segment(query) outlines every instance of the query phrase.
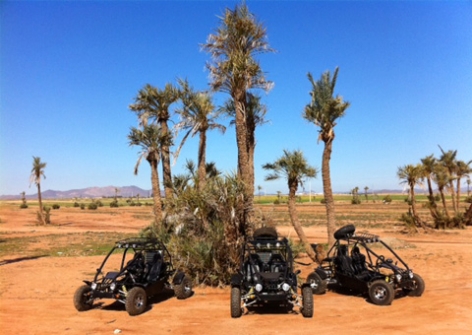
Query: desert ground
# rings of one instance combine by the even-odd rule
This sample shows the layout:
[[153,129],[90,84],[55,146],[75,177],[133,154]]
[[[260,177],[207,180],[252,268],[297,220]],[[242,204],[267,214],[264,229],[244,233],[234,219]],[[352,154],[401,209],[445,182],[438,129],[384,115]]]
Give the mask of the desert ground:
[[[390,306],[377,306],[368,302],[365,297],[331,292],[314,297],[315,310],[313,318],[303,318],[296,307],[291,313],[268,310],[252,311],[235,320],[230,317],[230,288],[195,287],[193,296],[186,300],[178,300],[169,293],[152,300],[148,310],[139,316],[130,317],[122,304],[103,299],[92,311],[77,312],[73,305],[73,295],[84,279],[90,279],[104,256],[76,254],[65,252],[68,243],[83,243],[85,249],[89,238],[102,232],[119,234],[134,234],[150,223],[151,207],[100,208],[96,211],[62,208],[52,212],[52,225],[38,226],[35,222],[35,208],[20,210],[17,204],[0,203],[0,334],[186,334],[190,335],[239,334],[472,334],[472,228],[434,232],[426,234],[405,234],[402,225],[390,218],[378,219],[385,210],[382,204],[338,207],[339,224],[352,223],[361,225],[363,229],[387,239],[412,269],[424,278],[426,285],[425,293],[419,298],[408,297],[396,299]],[[326,228],[323,222],[324,206],[300,206],[301,218],[306,221],[304,229],[311,242],[327,243]],[[278,213],[286,212],[286,206],[269,206],[258,208],[266,220],[276,224],[281,234],[295,238],[294,232]],[[313,266],[300,266],[302,278],[313,270]],[[391,206],[388,210],[401,212],[404,208],[397,208]],[[301,262],[309,262],[308,258],[300,258]],[[359,212],[357,216],[346,212]],[[44,252],[54,248],[54,252]]]

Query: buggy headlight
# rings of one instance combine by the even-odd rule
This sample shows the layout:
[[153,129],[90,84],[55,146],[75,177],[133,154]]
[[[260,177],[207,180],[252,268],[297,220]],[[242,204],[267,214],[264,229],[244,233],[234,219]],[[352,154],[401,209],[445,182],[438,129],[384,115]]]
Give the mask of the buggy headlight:
[[413,279],[414,275],[413,277],[413,272],[411,271],[409,271],[409,278],[412,279]]
[[397,282],[401,282],[402,277],[401,274],[397,274],[395,275]]
[[283,291],[288,292],[290,288],[290,285],[286,283],[283,283],[282,287]]
[[94,290],[97,288],[97,283],[93,282],[91,285],[91,289]]
[[110,284],[110,288],[113,292],[114,291],[116,287],[116,283],[114,282]]
[[261,292],[263,288],[262,284],[258,283],[255,285],[255,289],[257,292]]

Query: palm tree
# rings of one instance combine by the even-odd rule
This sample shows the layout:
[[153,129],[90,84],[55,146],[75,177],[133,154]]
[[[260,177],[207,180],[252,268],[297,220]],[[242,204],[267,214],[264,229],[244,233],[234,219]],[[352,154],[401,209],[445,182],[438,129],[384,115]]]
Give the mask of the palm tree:
[[472,162],[472,160],[468,162],[467,163],[461,160],[458,160],[456,164],[456,178],[457,176],[456,193],[457,205],[458,207],[460,202],[461,188],[461,179],[465,177],[468,177],[471,172],[472,174],[472,168],[469,166]]
[[207,41],[203,46],[204,50],[211,54],[212,60],[207,66],[212,77],[211,86],[214,91],[220,91],[229,93],[235,105],[235,115],[236,137],[238,152],[238,175],[245,184],[245,209],[243,225],[251,225],[254,216],[253,209],[254,189],[253,172],[254,168],[250,150],[248,125],[246,117],[248,104],[247,95],[250,89],[262,88],[269,91],[273,84],[265,79],[264,73],[255,58],[257,54],[272,52],[266,40],[266,31],[262,24],[258,23],[254,15],[250,13],[245,3],[241,5],[236,6],[234,10],[226,9],[221,21],[221,25],[214,34],[209,35]]
[[31,171],[30,182],[30,184],[34,182],[36,184],[38,192],[39,211],[38,216],[39,220],[41,224],[45,224],[46,220],[44,215],[42,202],[41,189],[41,178],[42,176],[45,180],[46,178],[45,173],[44,175],[44,170],[47,164],[46,162],[41,162],[41,158],[33,156],[33,167]]
[[142,125],[147,125],[149,119],[160,125],[160,130],[161,136],[166,136],[166,141],[163,142],[160,151],[162,162],[164,188],[166,198],[170,198],[173,194],[172,187],[172,179],[170,157],[170,147],[172,143],[173,136],[169,129],[168,123],[171,117],[169,109],[172,104],[178,101],[179,97],[179,92],[177,88],[168,83],[163,90],[154,87],[146,83],[144,88],[139,91],[134,103],[129,106],[131,110],[137,113]]
[[188,130],[174,156],[177,158],[181,149],[189,135],[194,136],[199,133],[198,163],[198,172],[197,187],[200,191],[204,189],[206,181],[206,152],[207,130],[219,129],[223,134],[226,130],[226,127],[216,122],[216,115],[214,106],[210,95],[204,92],[195,92],[189,85],[187,81],[180,81],[181,89],[181,99],[183,104],[183,108],[177,111],[183,120],[175,126],[176,130],[184,129]]
[[272,171],[272,173],[266,176],[265,179],[267,181],[279,179],[283,175],[287,178],[288,188],[289,186],[288,205],[291,222],[300,240],[303,244],[308,255],[313,261],[317,261],[316,255],[309,242],[298,219],[298,216],[296,208],[296,194],[299,185],[303,185],[303,180],[306,178],[315,178],[317,174],[317,170],[309,165],[300,150],[290,151],[284,150],[283,156],[278,159],[273,163],[268,163],[263,165],[263,169]]
[[308,78],[312,85],[311,98],[311,102],[305,108],[303,117],[320,128],[318,140],[322,140],[325,144],[322,159],[322,175],[323,189],[327,215],[327,220],[328,242],[330,245],[334,243],[334,233],[336,228],[335,217],[335,211],[330,172],[330,163],[333,141],[335,137],[334,127],[336,126],[337,119],[343,117],[347,108],[350,106],[350,102],[344,102],[341,96],[333,96],[339,69],[337,66],[332,77],[329,71],[324,72],[320,79],[315,82],[310,72]]
[[364,188],[365,194],[364,192],[365,196],[366,202],[368,201],[368,192],[369,188],[370,187],[366,186]]
[[469,176],[466,182],[468,186],[467,187],[467,195],[469,198],[470,194],[470,188],[471,180]]
[[444,192],[445,189],[449,183],[449,175],[446,168],[442,165],[441,164],[437,164],[434,169],[433,178],[432,176],[433,181],[437,184],[438,190],[440,194],[441,200],[445,214],[446,214],[447,218],[451,218],[448,211],[445,197]]
[[421,159],[423,175],[427,182],[429,194],[429,199],[430,203],[434,204],[434,195],[432,185],[432,177],[437,161],[433,154],[430,155],[425,157],[426,158]]
[[128,136],[130,146],[140,146],[142,149],[134,170],[135,175],[137,175],[142,158],[146,159],[150,165],[151,169],[151,179],[153,194],[154,205],[153,210],[155,218],[155,226],[159,227],[162,220],[162,205],[159,181],[158,166],[160,159],[160,151],[164,142],[169,141],[169,133],[164,134],[159,125],[152,124],[150,125],[144,125],[142,129],[139,129],[132,127]]
[[442,154],[439,160],[441,164],[445,167],[448,173],[448,177],[449,181],[447,185],[449,191],[451,195],[451,199],[454,211],[457,213],[458,209],[456,198],[456,192],[454,191],[454,187],[453,182],[456,178],[457,161],[456,160],[457,150],[450,150],[446,152],[439,146],[440,150],[441,150]]
[[409,185],[410,204],[412,215],[414,221],[416,226],[419,226],[426,229],[426,225],[424,223],[419,217],[417,213],[416,208],[415,189],[414,191],[415,186],[421,184],[421,178],[423,173],[421,164],[413,165],[409,164],[398,168],[397,173],[398,178],[403,181],[400,182]]

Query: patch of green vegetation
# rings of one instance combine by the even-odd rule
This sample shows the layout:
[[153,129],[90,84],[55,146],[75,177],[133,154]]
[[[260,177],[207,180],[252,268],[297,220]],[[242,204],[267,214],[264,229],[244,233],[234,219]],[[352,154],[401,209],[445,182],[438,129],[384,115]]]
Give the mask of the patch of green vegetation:
[[23,257],[34,257],[43,256],[56,257],[85,256],[106,255],[116,241],[129,237],[136,236],[135,234],[122,234],[114,232],[88,232],[84,233],[54,234],[41,236],[29,237],[10,237],[2,235],[0,238],[0,258],[8,258],[8,255],[20,255]]

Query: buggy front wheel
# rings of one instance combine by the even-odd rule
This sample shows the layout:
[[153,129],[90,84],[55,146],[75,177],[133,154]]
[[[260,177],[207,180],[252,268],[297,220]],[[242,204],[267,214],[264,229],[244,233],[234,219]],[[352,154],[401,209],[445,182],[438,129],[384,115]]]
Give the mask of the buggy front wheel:
[[85,311],[91,309],[93,306],[93,300],[91,297],[91,287],[88,285],[81,285],[76,291],[74,295],[74,305],[78,312],[79,311]]
[[309,318],[313,317],[314,309],[314,305],[312,289],[310,286],[304,286],[302,289],[302,306],[301,313],[305,318]]
[[307,280],[307,284],[309,284],[312,290],[313,295],[314,294],[319,295],[326,293],[327,285],[326,281],[322,280],[318,273],[314,272],[313,272],[308,275]]
[[147,297],[146,293],[144,289],[140,287],[133,287],[127,294],[125,306],[127,311],[129,315],[133,316],[138,315],[144,312],[147,306]]
[[174,291],[177,298],[178,299],[184,299],[189,298],[192,294],[192,284],[190,279],[186,276],[184,276],[181,283],[177,285],[174,285]]
[[412,285],[412,289],[411,289],[406,290],[406,291],[409,297],[410,296],[418,297],[422,295],[425,289],[425,285],[424,281],[421,276],[415,273],[413,274]]
[[377,305],[390,305],[394,298],[395,294],[393,287],[388,283],[383,280],[376,280],[370,285],[369,290],[369,296],[372,302]]
[[230,307],[231,311],[231,317],[233,318],[237,318],[241,317],[242,313],[241,300],[241,289],[238,287],[232,287],[231,290],[231,303]]

